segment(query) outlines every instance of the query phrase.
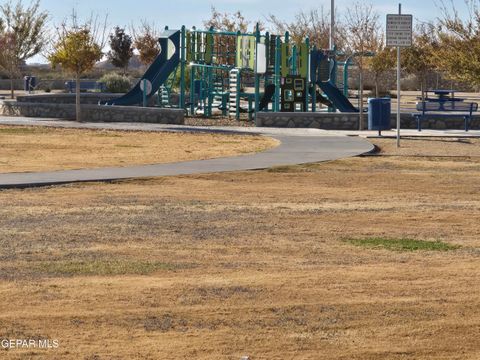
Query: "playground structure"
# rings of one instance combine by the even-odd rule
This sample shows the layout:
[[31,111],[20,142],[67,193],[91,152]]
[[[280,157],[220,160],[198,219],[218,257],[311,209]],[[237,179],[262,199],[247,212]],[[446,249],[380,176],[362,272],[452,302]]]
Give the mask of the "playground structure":
[[[216,113],[239,119],[242,113],[248,114],[249,119],[253,119],[258,112],[301,112],[336,111],[353,113],[358,111],[348,99],[348,69],[351,64],[351,59],[341,62],[337,61],[337,51],[318,50],[307,38],[300,43],[293,43],[288,32],[283,35],[272,35],[267,32],[262,34],[257,24],[256,30],[252,33],[218,31],[212,28],[208,30],[187,29],[175,30],[166,29],[159,38],[161,49],[160,53],[142,78],[130,92],[119,98],[102,102],[103,105],[147,105],[153,97],[157,106],[183,109],[190,115],[210,117]],[[337,74],[340,69],[343,74],[342,90],[337,87]],[[320,110],[319,103],[326,105],[326,109]]]

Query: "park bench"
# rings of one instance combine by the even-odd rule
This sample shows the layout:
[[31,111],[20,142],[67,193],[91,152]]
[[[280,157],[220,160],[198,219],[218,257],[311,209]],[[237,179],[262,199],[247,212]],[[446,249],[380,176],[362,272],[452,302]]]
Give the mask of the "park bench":
[[465,102],[458,99],[449,99],[451,100],[440,101],[436,100],[432,101],[431,100],[418,102],[416,108],[420,112],[411,114],[416,119],[418,127],[418,131],[422,131],[422,120],[429,118],[460,118],[464,120],[465,124],[465,131],[469,130],[471,120],[474,112],[478,110],[478,104],[476,103]]
[[[101,82],[91,81],[81,81],[80,84],[80,90],[81,92],[90,91],[96,91],[105,92],[106,88],[106,87],[105,83]],[[76,90],[76,82],[74,81],[67,81],[65,84],[66,90],[70,93],[74,93]]]

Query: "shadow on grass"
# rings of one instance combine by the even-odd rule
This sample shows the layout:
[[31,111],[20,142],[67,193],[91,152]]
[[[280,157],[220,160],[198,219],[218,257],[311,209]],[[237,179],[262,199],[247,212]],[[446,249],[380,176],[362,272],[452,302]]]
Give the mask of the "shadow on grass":
[[94,260],[90,261],[66,261],[44,262],[34,266],[38,272],[48,276],[104,276],[127,275],[147,275],[160,270],[173,270],[178,267],[174,266],[176,265],[159,262],[136,261],[136,260]]
[[384,249],[394,251],[412,252],[415,251],[449,251],[459,249],[461,246],[454,245],[439,241],[428,241],[403,238],[396,239],[392,238],[372,237],[373,238],[355,239],[347,239],[343,241],[353,245],[370,249]]
[[53,131],[52,129],[47,128],[33,127],[13,126],[9,126],[7,127],[0,127],[0,135],[21,135],[42,134],[46,134]]
[[277,166],[267,169],[268,174],[269,173],[289,173],[310,172],[314,172],[318,170],[321,166],[326,164],[330,162],[321,162],[319,163],[311,163],[296,165]]

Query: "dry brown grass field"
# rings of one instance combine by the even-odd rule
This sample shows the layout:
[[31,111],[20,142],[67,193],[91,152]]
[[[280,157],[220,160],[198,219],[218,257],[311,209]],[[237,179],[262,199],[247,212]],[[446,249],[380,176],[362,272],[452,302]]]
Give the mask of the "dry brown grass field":
[[[361,157],[333,162],[248,172],[176,177],[102,184],[89,184],[0,192],[0,338],[59,339],[60,347],[54,350],[0,350],[1,359],[239,359],[246,354],[255,359],[471,359],[480,359],[480,140],[406,139],[402,151],[397,153],[392,140],[377,140],[382,156]],[[384,245],[395,239],[441,241],[452,248],[439,251],[360,246],[350,240],[381,238]]]
[[107,131],[15,126],[0,126],[0,173],[15,172],[64,170],[69,169],[89,168],[175,162],[179,161],[198,160],[254,153],[268,149],[277,145],[277,141],[272,139],[260,136],[249,136],[202,133],[170,133],[123,131]]

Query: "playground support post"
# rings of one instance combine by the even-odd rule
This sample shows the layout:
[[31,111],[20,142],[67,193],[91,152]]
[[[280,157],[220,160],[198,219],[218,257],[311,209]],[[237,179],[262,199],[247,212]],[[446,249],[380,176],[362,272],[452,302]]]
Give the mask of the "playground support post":
[[255,41],[256,42],[255,49],[255,64],[254,62],[255,69],[254,73],[255,79],[255,95],[254,116],[254,117],[255,122],[257,118],[257,114],[259,110],[259,105],[260,99],[259,95],[260,89],[260,77],[258,73],[258,46],[260,42],[260,28],[258,23],[256,24]]
[[276,44],[275,45],[275,73],[274,77],[275,87],[275,94],[274,99],[273,110],[274,112],[278,112],[280,108],[279,103],[280,105],[280,95],[281,75],[280,71],[281,55],[281,42],[280,37],[277,36],[275,39]]
[[147,107],[147,79],[143,79],[143,107]]
[[211,117],[212,113],[213,99],[213,70],[211,67],[207,67],[209,68],[206,68],[206,79],[207,77],[206,86],[207,95],[206,93],[207,102],[207,106],[204,110],[204,115],[207,117]]
[[190,66],[190,115],[194,115],[195,111],[195,72],[196,68],[194,66]]
[[291,67],[291,74],[294,75],[298,75],[297,68],[298,49],[296,44],[294,44],[292,48]]
[[[317,87],[316,81],[313,81],[314,78],[316,80],[317,77],[316,74],[312,74],[310,66],[310,62],[309,64],[309,74],[308,81],[311,81],[312,83],[313,88],[311,97],[312,97],[311,101],[312,105],[312,112],[315,113],[317,109],[316,108],[317,99],[316,95]],[[317,49],[315,45],[314,44],[313,49],[316,52]],[[312,58],[313,57],[309,56],[310,61],[311,63]]]
[[[397,129],[397,138],[396,142],[397,146],[398,149],[401,145],[400,141],[401,137],[401,129],[400,131],[401,123],[401,113],[400,115],[401,107],[400,105],[401,101],[401,47],[397,45],[397,117],[396,121]],[[403,5],[399,4],[399,15],[403,14],[402,13],[402,6]]]
[[[307,75],[306,82],[307,94],[305,98],[305,112],[308,112],[309,110],[309,101],[308,88],[308,84],[310,77],[310,55],[309,57],[310,51],[310,39],[307,37],[305,41],[307,49]],[[314,93],[316,90],[316,88],[314,88]],[[301,55],[304,56],[306,55]]]
[[185,85],[185,81],[186,59],[186,30],[185,26],[182,26],[181,33],[181,57],[180,62],[181,60],[180,67],[180,89],[179,108],[184,109],[185,107],[185,91],[186,93]]

